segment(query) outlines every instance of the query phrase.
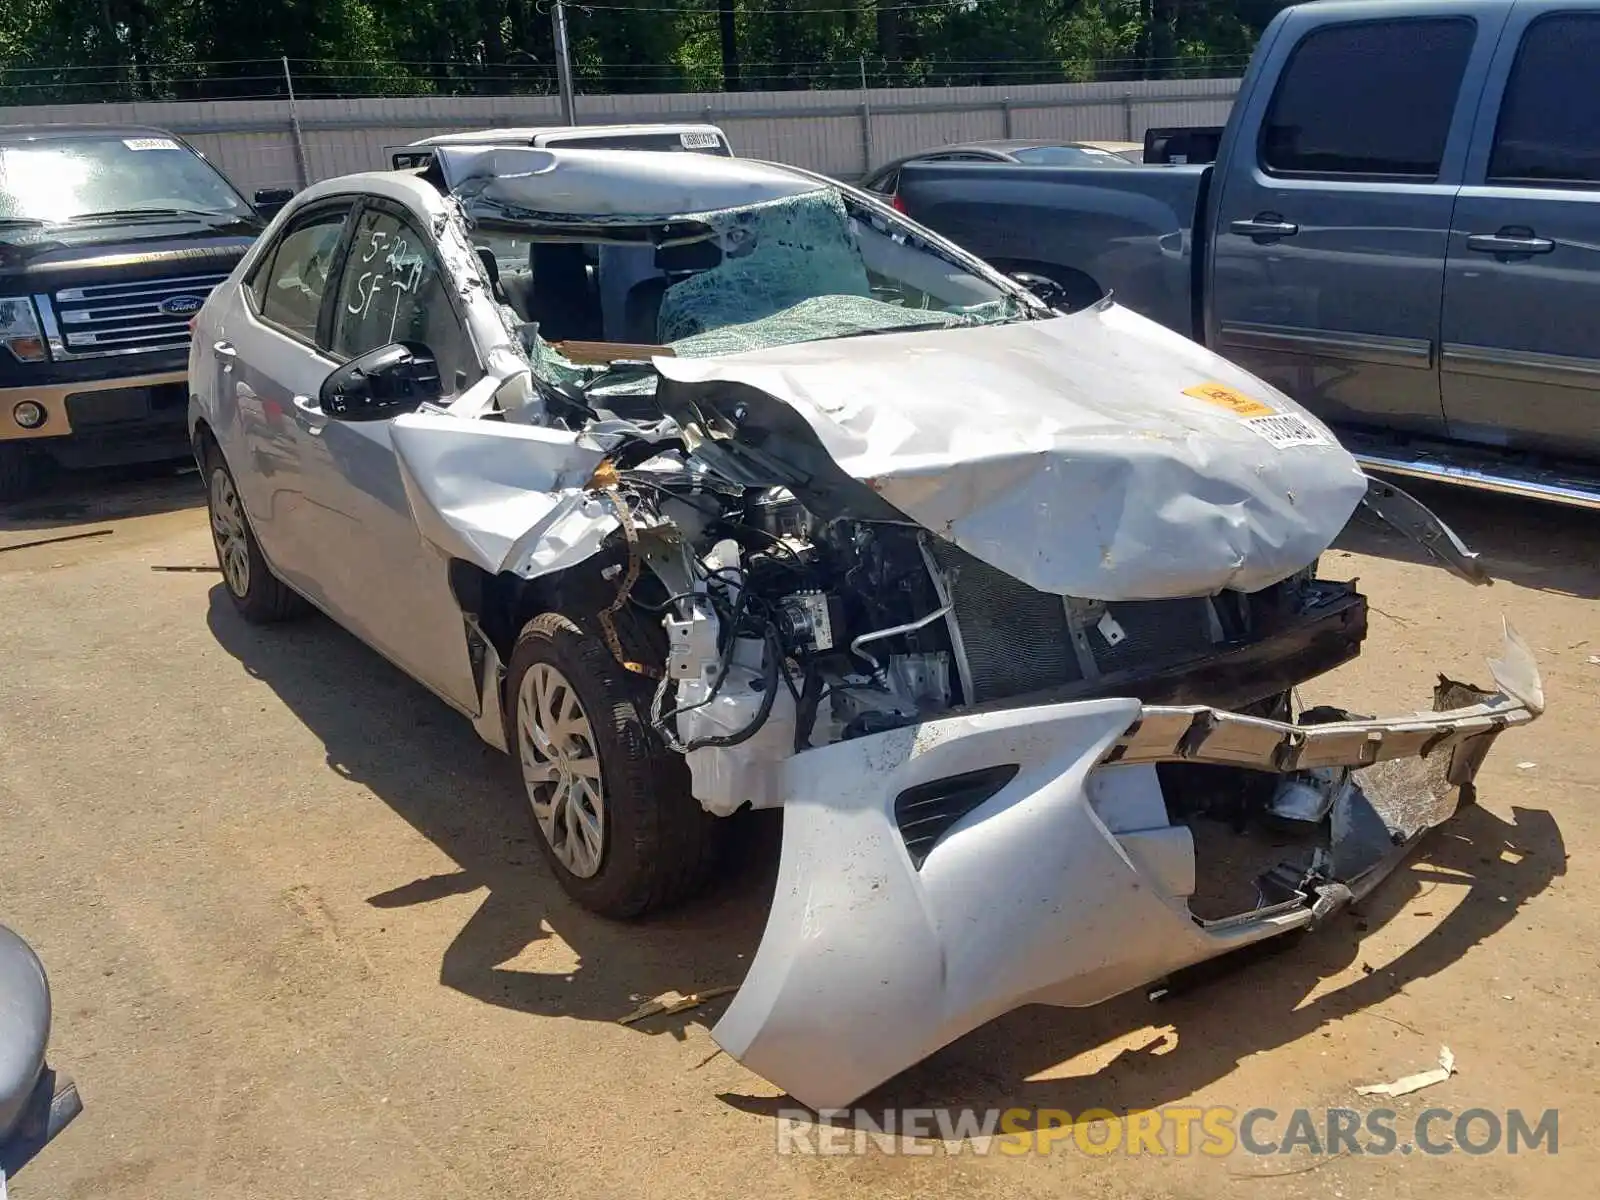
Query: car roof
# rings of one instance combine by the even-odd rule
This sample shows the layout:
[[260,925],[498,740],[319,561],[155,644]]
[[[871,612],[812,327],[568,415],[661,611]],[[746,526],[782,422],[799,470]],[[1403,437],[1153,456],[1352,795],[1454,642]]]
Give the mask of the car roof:
[[1008,139],[980,139],[929,149],[907,157],[915,158],[930,154],[975,150],[991,150],[1005,152],[1021,149],[1043,147],[1096,148],[1087,143],[1074,139],[1031,138],[1027,139],[1012,138]]
[[1143,150],[1143,143],[1118,140],[1092,140],[1088,141],[1080,141],[1074,144],[1083,147],[1105,150],[1112,153],[1122,153]]
[[[735,208],[825,190],[830,183],[803,171],[761,161],[728,157],[634,150],[533,148],[526,145],[498,146],[444,145],[434,155],[445,182],[463,196],[514,201],[518,208],[561,216],[641,217],[648,220]],[[408,177],[405,173],[383,172],[347,176],[318,183],[300,195],[304,203],[323,195],[375,189],[374,182]]]
[[[1063,138],[1000,138],[996,139],[980,139],[929,148],[886,162],[873,169],[865,178],[871,180],[911,163],[936,155],[978,152],[1006,155],[1018,150],[1043,147],[1059,147],[1091,150],[1116,155],[1110,144]],[[1139,146],[1129,143],[1127,149],[1143,149]]]
[[718,126],[701,123],[649,123],[645,124],[617,124],[603,125],[511,127],[441,134],[409,144],[416,147],[431,146],[501,144],[509,145],[528,144],[540,138],[612,136],[622,137],[655,134],[704,133],[725,136]]
[[28,124],[0,125],[0,141],[14,144],[63,138],[106,137],[140,137],[157,136],[171,138],[176,136],[169,131],[155,127],[138,125],[71,123],[49,124]]

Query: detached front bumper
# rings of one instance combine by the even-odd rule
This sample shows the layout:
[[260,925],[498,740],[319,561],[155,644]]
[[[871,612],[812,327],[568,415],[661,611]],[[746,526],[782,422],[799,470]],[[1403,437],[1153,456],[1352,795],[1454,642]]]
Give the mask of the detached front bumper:
[[[776,895],[765,934],[742,988],[712,1033],[719,1046],[801,1102],[818,1109],[843,1106],[971,1029],[1026,1003],[1087,1006],[1231,950],[1311,924],[1377,884],[1426,830],[1448,819],[1500,731],[1533,720],[1544,709],[1541,682],[1530,652],[1508,627],[1502,658],[1490,661],[1494,693],[1440,680],[1433,712],[1295,726],[1201,706],[1158,707],[1112,698],[957,716],[808,751],[784,763],[784,836]],[[1288,775],[1322,767],[1357,768],[1330,817],[1317,869],[1283,885],[1263,907],[1221,921],[1201,922],[1187,908],[1197,869],[1189,828],[1169,821],[1156,763],[1206,763]]]

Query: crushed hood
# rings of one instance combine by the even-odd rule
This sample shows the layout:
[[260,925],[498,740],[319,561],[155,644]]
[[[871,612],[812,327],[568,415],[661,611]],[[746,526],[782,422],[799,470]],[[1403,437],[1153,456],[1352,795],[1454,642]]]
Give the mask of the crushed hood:
[[[656,368],[678,391],[714,404],[720,385],[739,384],[794,410],[831,460],[902,513],[994,567],[1042,591],[1101,600],[1161,599],[1265,588],[1308,566],[1338,535],[1367,490],[1367,478],[1324,425],[1284,395],[1189,340],[1112,303],[1070,316],[998,326],[826,340],[707,359],[658,358]],[[739,420],[774,458],[791,458],[753,403]]]

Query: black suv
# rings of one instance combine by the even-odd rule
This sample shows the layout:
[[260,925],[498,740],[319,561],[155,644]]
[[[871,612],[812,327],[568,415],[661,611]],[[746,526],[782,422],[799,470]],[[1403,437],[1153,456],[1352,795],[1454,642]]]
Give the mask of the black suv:
[[253,206],[193,148],[166,131],[140,127],[38,125],[0,127],[0,500],[20,498],[33,488],[47,459],[66,467],[86,467],[187,457],[185,381],[191,321],[214,286],[224,279],[289,193],[262,191]]

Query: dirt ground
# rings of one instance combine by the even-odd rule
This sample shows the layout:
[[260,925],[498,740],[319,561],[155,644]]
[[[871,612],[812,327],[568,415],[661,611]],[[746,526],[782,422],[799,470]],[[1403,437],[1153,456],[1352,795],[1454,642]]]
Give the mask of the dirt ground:
[[[1085,1011],[1025,1008],[957,1042],[863,1101],[871,1109],[930,1106],[1121,1111],[1173,1104],[1290,1110],[1390,1103],[1404,1123],[1426,1108],[1559,1110],[1559,1152],[1482,1155],[1088,1156],[1068,1137],[1050,1154],[849,1155],[777,1156],[777,1090],[716,1050],[707,1033],[726,1001],[625,1027],[615,1022],[646,996],[739,983],[762,930],[775,856],[757,830],[741,873],[687,910],[637,926],[616,925],[578,911],[546,875],[505,765],[460,719],[325,619],[258,631],[236,620],[211,569],[211,552],[196,476],[83,480],[0,518],[0,918],[32,940],[50,970],[57,1009],[51,1060],[79,1080],[87,1111],[11,1184],[21,1200],[167,1197],[720,1197],[751,1194],[907,1196],[1507,1196],[1588,1193],[1597,1169],[1600,899],[1600,776],[1593,763],[1600,711],[1600,522],[1590,515],[1478,495],[1419,490],[1485,557],[1498,585],[1477,590],[1422,562],[1400,541],[1357,528],[1323,561],[1326,575],[1360,577],[1375,609],[1365,657],[1304,693],[1366,711],[1424,705],[1436,672],[1482,681],[1506,613],[1539,655],[1550,712],[1499,743],[1480,778],[1480,804],[1441,832],[1365,908],[1279,954],[1156,1004],[1137,994]],[[1432,1067],[1442,1044],[1454,1051],[1456,1076],[1399,1101],[1362,1101],[1352,1087]],[[22,549],[20,543],[72,533],[96,535]]]

